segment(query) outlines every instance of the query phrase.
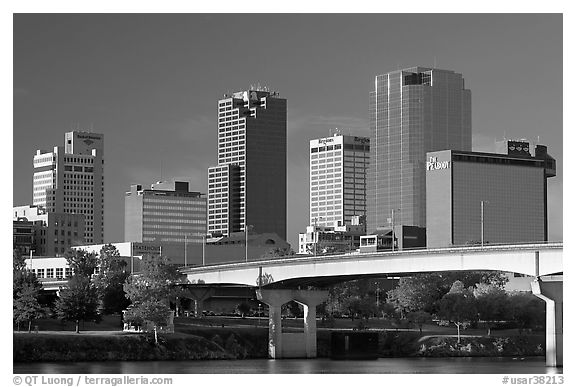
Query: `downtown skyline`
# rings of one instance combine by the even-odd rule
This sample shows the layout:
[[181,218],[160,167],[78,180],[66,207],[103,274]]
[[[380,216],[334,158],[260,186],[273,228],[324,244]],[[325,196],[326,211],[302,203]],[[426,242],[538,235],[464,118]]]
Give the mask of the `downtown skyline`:
[[[429,66],[461,72],[472,95],[472,150],[494,152],[495,140],[525,138],[534,143],[538,137],[558,162],[558,175],[549,181],[549,240],[556,241],[562,239],[562,15],[164,15],[53,15],[16,15],[14,19],[14,206],[32,203],[32,157],[37,149],[49,149],[64,132],[77,129],[106,134],[105,242],[123,241],[123,216],[124,194],[133,183],[150,184],[162,179],[188,178],[191,190],[207,193],[207,168],[217,162],[217,102],[221,95],[260,84],[280,93],[288,104],[288,242],[296,249],[298,233],[308,224],[308,141],[314,138],[327,137],[336,127],[346,134],[369,136],[368,99],[376,75],[411,66]],[[399,41],[378,39],[403,24],[413,27]],[[245,42],[258,41],[254,46],[227,40],[236,31],[242,31]]]

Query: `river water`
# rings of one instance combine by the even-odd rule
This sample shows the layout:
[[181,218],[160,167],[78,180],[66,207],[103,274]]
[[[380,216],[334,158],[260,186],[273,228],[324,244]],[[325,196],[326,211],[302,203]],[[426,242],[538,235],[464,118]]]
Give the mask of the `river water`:
[[549,374],[562,373],[562,368],[546,367],[544,357],[531,357],[527,358],[382,358],[375,360],[290,359],[273,360],[269,359],[229,360],[153,361],[90,362],[18,363],[13,364],[15,374],[178,374]]

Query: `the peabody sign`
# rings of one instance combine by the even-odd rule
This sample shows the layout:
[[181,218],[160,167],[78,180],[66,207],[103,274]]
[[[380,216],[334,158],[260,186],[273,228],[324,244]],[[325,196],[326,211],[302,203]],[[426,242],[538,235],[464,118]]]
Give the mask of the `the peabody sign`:
[[427,171],[436,170],[446,169],[450,168],[450,161],[439,161],[438,162],[437,157],[430,157],[428,162],[426,162],[426,169]]

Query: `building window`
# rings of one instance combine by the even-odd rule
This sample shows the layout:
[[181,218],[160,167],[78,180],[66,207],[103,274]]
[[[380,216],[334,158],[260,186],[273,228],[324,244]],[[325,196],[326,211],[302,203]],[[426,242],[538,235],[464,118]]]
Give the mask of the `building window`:
[[53,268],[49,268],[47,269],[46,270],[46,278],[53,278],[54,276],[54,270]]

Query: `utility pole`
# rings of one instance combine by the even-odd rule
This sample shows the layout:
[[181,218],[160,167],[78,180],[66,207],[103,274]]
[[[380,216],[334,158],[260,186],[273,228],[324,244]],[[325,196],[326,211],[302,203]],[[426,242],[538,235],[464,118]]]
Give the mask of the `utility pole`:
[[206,239],[206,235],[203,235],[202,240],[203,244],[202,245],[202,266],[205,266],[205,251]]
[[185,241],[184,242],[184,266],[187,267],[187,234],[185,234],[184,237]]
[[485,246],[484,245],[484,206],[486,204],[490,202],[482,200],[481,203],[481,247]]
[[35,250],[31,249],[30,250],[30,269],[32,272],[33,268],[33,252],[35,252]]

